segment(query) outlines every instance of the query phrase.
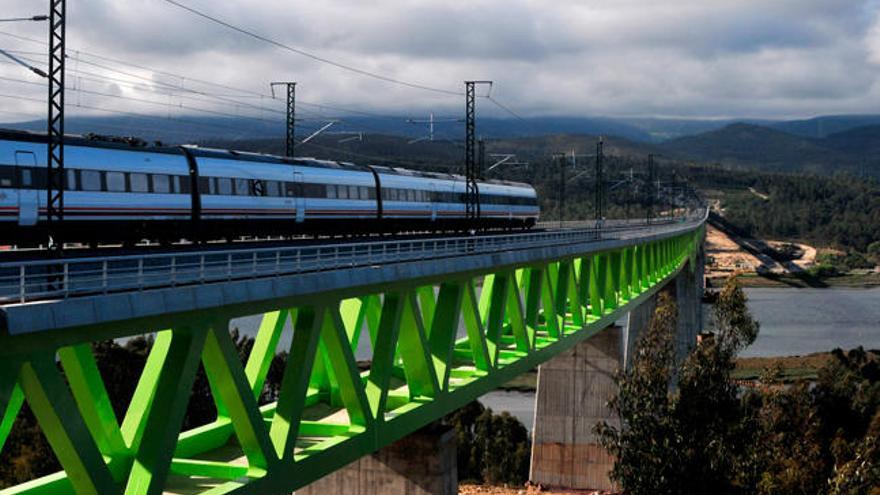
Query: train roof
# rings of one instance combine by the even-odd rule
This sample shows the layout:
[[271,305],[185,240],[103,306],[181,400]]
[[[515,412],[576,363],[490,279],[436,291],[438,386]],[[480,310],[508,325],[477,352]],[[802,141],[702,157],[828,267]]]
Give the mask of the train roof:
[[[202,147],[197,145],[169,146],[158,143],[150,143],[135,137],[122,137],[93,134],[81,135],[68,135],[63,139],[66,145],[123,150],[136,150],[154,153],[181,154],[181,147],[185,147],[196,157],[227,159],[275,164],[301,165],[300,166],[370,172],[371,168],[382,174],[439,179],[440,180],[464,181],[465,177],[458,174],[413,170],[404,168],[381,165],[373,165],[367,166],[346,162],[304,157],[290,158],[261,153]],[[0,129],[0,140],[10,140],[43,143],[47,143],[47,134],[22,130]],[[485,183],[518,187],[532,187],[524,183],[495,179],[479,181]]]

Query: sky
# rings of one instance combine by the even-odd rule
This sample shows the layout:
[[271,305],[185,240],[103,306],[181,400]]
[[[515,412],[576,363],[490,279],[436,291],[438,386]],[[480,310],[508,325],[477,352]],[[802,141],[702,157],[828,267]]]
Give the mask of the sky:
[[[298,49],[369,72],[422,85],[460,93],[465,79],[494,80],[491,96],[521,116],[583,116],[721,118],[797,118],[829,114],[880,113],[880,0],[477,0],[459,1],[389,0],[177,0],[182,3]],[[284,104],[269,97],[269,81],[296,80],[299,100],[387,114],[425,115],[429,113],[460,115],[464,97],[410,88],[353,73],[261,42],[195,16],[161,0],[68,0],[68,107],[81,114],[100,112],[86,107],[164,114],[186,114],[196,109],[276,118]],[[6,121],[44,115],[45,88],[41,79],[4,60],[0,67],[0,115]],[[45,65],[44,46],[3,35],[9,33],[45,41],[46,23],[0,23],[0,47]],[[39,14],[46,1],[0,0],[0,18]],[[91,53],[121,59],[145,68],[126,67],[90,57]],[[482,98],[477,110],[501,117],[507,114]],[[246,93],[194,82],[196,78],[250,91]],[[303,115],[334,112],[303,106]],[[228,100],[204,99],[197,92],[221,95]]]

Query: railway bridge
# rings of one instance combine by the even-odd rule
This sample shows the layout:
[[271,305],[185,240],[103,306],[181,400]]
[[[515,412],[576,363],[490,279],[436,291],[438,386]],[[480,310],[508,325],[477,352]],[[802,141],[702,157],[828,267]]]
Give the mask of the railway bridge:
[[[8,437],[25,400],[64,470],[8,489],[1,493],[153,494],[164,493],[318,493],[439,493],[432,484],[449,461],[441,438],[423,448],[412,442],[394,451],[406,437],[523,373],[540,365],[531,478],[547,484],[607,483],[608,462],[591,436],[592,423],[608,415],[604,403],[613,386],[612,372],[624,360],[651,312],[654,295],[666,285],[675,285],[679,304],[679,349],[684,352],[693,344],[699,325],[704,212],[663,224],[466,237],[199,251],[0,263],[0,449]],[[146,334],[156,337],[124,417],[116,417],[104,383],[115,379],[100,373],[90,344]],[[211,424],[180,432],[191,391],[200,364],[206,372],[218,414]],[[243,363],[229,334],[230,320],[252,315],[261,317],[252,351]],[[258,404],[273,356],[282,349],[289,353],[277,402]],[[399,461],[425,465],[421,471],[368,473],[367,459],[381,455],[386,468]],[[368,365],[355,361],[360,342],[368,342]]]

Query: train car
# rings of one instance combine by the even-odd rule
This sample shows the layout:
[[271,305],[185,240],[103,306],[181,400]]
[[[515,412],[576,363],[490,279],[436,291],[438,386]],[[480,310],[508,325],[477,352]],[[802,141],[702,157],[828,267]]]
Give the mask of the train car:
[[[479,182],[480,218],[467,220],[465,210],[465,180],[463,176],[416,171],[401,168],[302,158],[291,159],[263,154],[201,148],[194,146],[171,147],[136,145],[83,137],[66,137],[65,142],[65,171],[64,218],[58,227],[65,242],[134,242],[144,239],[165,241],[222,239],[243,236],[281,236],[305,234],[347,234],[351,233],[530,228],[538,219],[536,190],[526,184],[501,181]],[[46,240],[46,169],[47,151],[45,135],[16,131],[0,131],[0,244],[28,245]]]

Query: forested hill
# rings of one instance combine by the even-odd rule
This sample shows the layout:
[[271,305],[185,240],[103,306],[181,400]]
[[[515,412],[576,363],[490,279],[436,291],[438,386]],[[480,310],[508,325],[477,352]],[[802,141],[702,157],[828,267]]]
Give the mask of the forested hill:
[[880,178],[880,159],[875,155],[880,148],[880,125],[859,127],[818,139],[803,137],[767,127],[749,124],[733,124],[721,129],[669,141],[659,146],[668,154],[676,158],[740,168],[753,168],[772,171],[804,172],[829,175],[848,173],[852,175],[870,175]]
[[[594,154],[596,136],[605,135],[609,154],[644,158],[650,152],[670,159],[719,164],[728,167],[833,175],[837,173],[880,176],[880,116],[837,116],[797,121],[736,123],[702,120],[535,117],[523,120],[479,118],[478,133],[486,139],[489,152],[515,152],[522,158],[532,160],[559,152],[575,150],[576,154]],[[436,163],[435,156],[444,155],[445,159],[459,161],[462,156],[463,124],[447,121],[436,124],[435,142],[427,142],[427,126],[412,124],[402,117],[345,117],[310,145],[302,146],[303,154],[375,161],[362,155],[398,158],[406,157],[408,161]],[[71,117],[67,123],[68,132],[132,136],[172,144],[207,142],[245,148],[255,143],[274,152],[281,152],[280,142],[284,132],[280,120],[186,116],[154,117]],[[307,136],[326,123],[319,121],[304,121],[297,129],[297,136]],[[43,131],[46,122],[37,121],[10,125],[15,128]],[[349,140],[360,132],[367,138],[362,142]],[[658,143],[658,138],[687,135]],[[324,154],[315,144],[333,149]]]

